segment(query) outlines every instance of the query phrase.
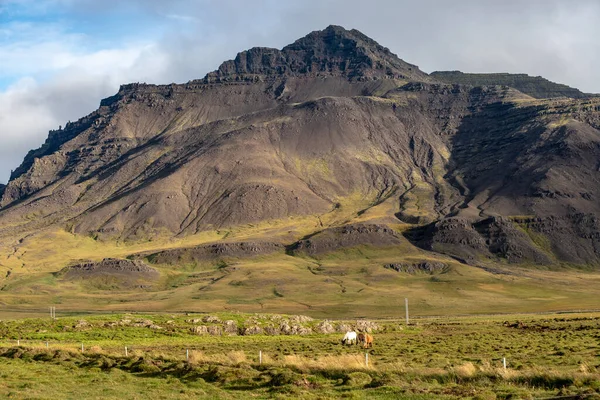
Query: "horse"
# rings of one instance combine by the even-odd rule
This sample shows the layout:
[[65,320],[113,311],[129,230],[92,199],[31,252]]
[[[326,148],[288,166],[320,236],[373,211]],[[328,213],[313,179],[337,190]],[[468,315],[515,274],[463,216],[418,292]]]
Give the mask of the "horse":
[[362,333],[362,332],[358,334],[358,343],[362,344],[364,348],[372,347],[373,345],[373,336],[367,333]]
[[349,345],[353,344],[357,344],[357,336],[356,332],[352,331],[348,331],[350,332],[347,332],[342,340],[342,344]]
[[373,347],[373,340],[374,342],[373,336],[367,333],[364,335],[364,339],[363,344],[365,349],[366,348]]

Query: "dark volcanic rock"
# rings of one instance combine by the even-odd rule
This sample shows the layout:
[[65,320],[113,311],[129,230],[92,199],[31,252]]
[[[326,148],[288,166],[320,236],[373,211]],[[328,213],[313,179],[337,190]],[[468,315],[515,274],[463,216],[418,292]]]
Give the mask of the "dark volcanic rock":
[[357,30],[346,30],[341,27],[332,25],[321,31],[315,31],[280,50],[271,48],[258,47],[239,53],[234,60],[224,62],[217,71],[208,74],[205,80],[209,81],[224,80],[253,80],[261,76],[284,75],[289,76],[327,74],[344,76],[348,78],[371,78],[375,77],[420,80],[427,81],[431,79],[417,67],[401,60],[387,49]]
[[448,218],[421,228],[417,228],[407,233],[407,237],[421,247],[451,256],[469,264],[476,264],[479,260],[498,257],[505,259],[511,263],[521,263],[526,262],[546,265],[554,262],[542,249],[537,247],[530,237],[509,219],[493,217],[474,223],[464,218]]
[[486,243],[485,239],[475,230],[469,220],[462,218],[448,218],[408,232],[407,236],[419,246],[425,249],[447,254],[460,259],[468,263],[472,263],[482,255],[488,255]]
[[496,217],[492,217],[472,225],[475,229],[482,237],[486,238],[486,242],[489,252],[500,257],[505,259],[510,263],[520,263],[529,261],[538,264],[547,265],[552,263],[553,261],[543,250],[538,248],[529,236],[522,230],[518,228],[517,224],[506,218]]
[[508,86],[516,89],[535,98],[550,98],[559,97],[582,98],[591,96],[569,86],[552,82],[539,76],[533,77],[526,74],[492,73],[465,73],[458,71],[436,71],[429,74],[435,79],[443,82],[479,86],[502,85]]
[[232,242],[230,243],[218,243],[203,245],[191,248],[167,250],[151,254],[145,253],[134,255],[138,258],[146,258],[151,262],[157,264],[175,264],[185,262],[214,260],[228,257],[239,258],[249,257],[268,254],[284,250],[283,244],[268,242]]
[[327,229],[316,234],[293,245],[291,250],[295,253],[305,253],[311,255],[318,255],[335,251],[340,249],[366,245],[381,247],[397,245],[401,242],[401,238],[390,228],[384,225],[368,224],[358,224],[356,225],[348,225],[340,227]]
[[79,278],[84,279],[105,276],[138,278],[149,279],[155,279],[159,277],[159,273],[155,269],[148,266],[142,262],[122,259],[116,259],[108,258],[98,262],[87,262],[71,265],[64,268],[58,274],[67,279],[75,279]]
[[525,218],[518,220],[519,224],[539,235],[541,242],[552,250],[560,260],[576,264],[600,265],[600,220],[597,215],[589,214],[577,213],[561,217],[552,216],[540,218]]
[[447,267],[445,263],[438,262],[422,261],[424,262],[412,263],[395,263],[385,264],[383,268],[394,270],[398,272],[403,272],[411,274],[421,273],[425,273],[432,274],[442,272]]

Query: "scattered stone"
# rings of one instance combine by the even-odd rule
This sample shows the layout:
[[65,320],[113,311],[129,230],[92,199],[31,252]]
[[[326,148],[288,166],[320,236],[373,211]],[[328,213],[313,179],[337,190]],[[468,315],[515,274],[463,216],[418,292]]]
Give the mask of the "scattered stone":
[[333,333],[336,331],[334,327],[331,322],[332,321],[326,320],[325,320],[321,322],[315,327],[316,332],[326,334]]
[[85,329],[91,327],[91,326],[87,321],[83,320],[79,320],[75,326],[74,324],[74,328],[77,329]]
[[268,326],[264,328],[264,333],[271,336],[275,336],[280,334],[281,333],[279,328],[275,326],[271,325]]
[[370,333],[372,332],[380,329],[379,325],[373,322],[366,320],[357,320],[356,323],[356,330],[360,332],[365,332]]
[[290,334],[295,335],[305,335],[312,334],[313,332],[311,329],[300,325],[292,325],[291,327]]
[[263,329],[257,325],[255,325],[245,328],[243,334],[246,335],[256,335],[261,334],[263,333]]
[[221,321],[221,319],[215,316],[206,316],[202,318],[202,322],[207,323],[220,323]]
[[353,330],[353,327],[350,325],[343,323],[338,323],[335,328],[335,331],[339,333],[345,333]]
[[288,335],[292,334],[292,330],[288,322],[289,321],[283,321],[280,325],[279,329],[281,333],[281,334]]
[[208,333],[208,329],[207,326],[202,325],[200,326],[195,326],[191,328],[191,331],[195,334],[200,335],[204,335]]
[[223,332],[222,326],[214,325],[208,327],[208,332],[210,335],[217,336],[221,336]]
[[132,324],[132,326],[137,327],[149,327],[154,325],[153,321],[145,319],[146,320],[139,320]]
[[312,318],[307,316],[299,315],[294,315],[296,316],[292,316],[290,320],[291,320],[292,323],[305,323],[315,320]]
[[231,335],[237,335],[238,333],[238,328],[237,323],[233,320],[226,320],[223,324],[225,333]]

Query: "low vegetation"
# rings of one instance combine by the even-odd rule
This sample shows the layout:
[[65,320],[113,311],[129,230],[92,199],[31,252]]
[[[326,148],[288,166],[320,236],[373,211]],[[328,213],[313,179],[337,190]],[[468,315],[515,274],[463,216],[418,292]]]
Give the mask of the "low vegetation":
[[[549,398],[566,395],[572,398],[600,398],[600,313],[418,319],[408,326],[402,321],[390,320],[368,321],[363,320],[325,321],[299,316],[260,314],[221,313],[212,315],[106,315],[35,319],[7,320],[0,322],[0,396],[23,398],[83,397],[88,398],[321,398],[377,398],[386,399],[465,398],[482,399]],[[358,328],[373,330],[376,345],[371,349],[341,345],[342,330]],[[300,335],[269,330],[267,326],[295,326]]]

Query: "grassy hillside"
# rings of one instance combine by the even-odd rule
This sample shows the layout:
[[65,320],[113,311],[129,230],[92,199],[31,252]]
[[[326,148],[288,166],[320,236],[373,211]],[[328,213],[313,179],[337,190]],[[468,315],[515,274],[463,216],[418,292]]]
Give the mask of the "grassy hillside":
[[[409,298],[412,313],[416,315],[445,315],[587,309],[597,308],[597,299],[600,294],[600,274],[561,267],[550,270],[534,266],[497,263],[483,268],[461,264],[451,258],[416,247],[400,235],[405,225],[395,224],[400,243],[390,247],[354,246],[312,256],[303,253],[293,254],[282,249],[274,253],[242,258],[225,256],[204,260],[187,260],[166,264],[146,263],[159,272],[159,278],[134,287],[116,278],[92,275],[87,278],[69,279],[59,272],[66,266],[78,260],[100,260],[105,257],[124,258],[143,252],[190,247],[219,240],[228,242],[279,238],[282,243],[290,243],[314,231],[317,225],[328,223],[327,219],[306,218],[241,227],[233,230],[209,232],[180,239],[166,239],[132,243],[105,242],[60,231],[48,231],[27,238],[15,246],[2,247],[1,259],[0,301],[3,305],[2,313],[13,315],[18,312],[42,312],[51,304],[60,312],[77,311],[231,311],[301,313],[318,317],[393,317],[403,314],[404,298]],[[421,272],[410,274],[383,267],[389,264],[415,264],[429,262],[445,265],[445,269],[432,273]],[[385,201],[360,215],[364,222],[380,221],[387,207]],[[343,217],[343,206],[337,215],[329,216],[331,222]]]

